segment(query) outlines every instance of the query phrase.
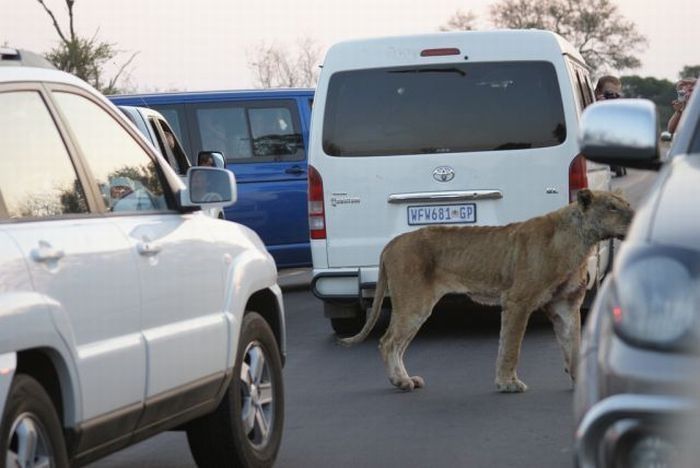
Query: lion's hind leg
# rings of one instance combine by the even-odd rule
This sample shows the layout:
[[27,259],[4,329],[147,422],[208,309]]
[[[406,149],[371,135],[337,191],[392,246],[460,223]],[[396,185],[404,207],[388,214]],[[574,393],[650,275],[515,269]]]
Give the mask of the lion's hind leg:
[[561,348],[564,357],[565,365],[565,370],[569,375],[573,382],[576,378],[579,344],[580,346],[580,306],[583,300],[585,293],[585,288],[580,293],[574,294],[571,297],[548,304],[545,308],[545,312],[552,323],[555,333],[556,338]]
[[390,382],[395,386],[405,391],[411,391],[415,388],[420,388],[424,386],[424,380],[419,376],[409,376],[406,370],[403,359],[406,349],[432,311],[433,303],[428,302],[408,304],[400,300],[396,301],[392,298],[394,302],[390,324],[386,332],[381,339],[379,346]]

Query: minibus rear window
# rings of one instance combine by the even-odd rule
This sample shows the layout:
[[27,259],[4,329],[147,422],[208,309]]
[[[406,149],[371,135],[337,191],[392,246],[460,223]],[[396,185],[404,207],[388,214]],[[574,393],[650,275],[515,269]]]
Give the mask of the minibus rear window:
[[326,154],[333,156],[380,156],[529,149],[560,145],[567,137],[561,96],[554,66],[550,62],[522,61],[447,64],[345,71],[333,74],[329,82],[323,126],[323,147]]

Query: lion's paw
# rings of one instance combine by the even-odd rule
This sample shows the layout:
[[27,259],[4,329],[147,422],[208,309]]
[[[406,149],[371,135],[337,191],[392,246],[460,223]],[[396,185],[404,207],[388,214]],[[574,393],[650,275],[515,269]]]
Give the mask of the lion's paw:
[[392,378],[390,380],[392,384],[401,390],[405,392],[410,392],[414,390],[417,386],[415,382],[410,378]]
[[514,378],[507,381],[498,382],[497,380],[496,385],[497,391],[504,393],[518,393],[525,392],[528,388],[526,384],[518,379]]
[[424,379],[422,377],[418,376],[411,376],[410,378],[413,383],[415,388],[423,388],[425,385]]

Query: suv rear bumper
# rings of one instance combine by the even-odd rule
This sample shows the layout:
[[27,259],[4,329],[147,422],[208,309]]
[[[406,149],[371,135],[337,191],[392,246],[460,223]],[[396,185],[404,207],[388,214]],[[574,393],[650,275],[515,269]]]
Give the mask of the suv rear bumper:
[[313,270],[313,276],[311,282],[311,291],[318,298],[327,302],[360,303],[367,302],[371,302],[374,296],[378,274],[378,267],[361,267],[363,268],[343,269],[333,269]]

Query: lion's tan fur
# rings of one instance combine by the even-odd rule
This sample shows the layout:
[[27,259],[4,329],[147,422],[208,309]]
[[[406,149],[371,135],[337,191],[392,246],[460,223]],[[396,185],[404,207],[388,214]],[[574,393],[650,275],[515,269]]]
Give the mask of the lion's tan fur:
[[496,227],[456,227],[440,226],[428,227],[400,235],[390,241],[382,251],[374,303],[364,328],[356,336],[339,340],[342,344],[349,345],[363,340],[375,326],[387,288],[391,292],[392,310],[390,325],[380,341],[380,349],[391,383],[406,391],[424,385],[419,376],[408,377],[403,361],[404,352],[440,298],[449,293],[464,293],[478,303],[501,306],[501,328],[496,369],[496,386],[499,391],[514,392],[526,390],[526,385],[517,378],[516,369],[521,343],[530,314],[542,308],[553,323],[557,339],[563,351],[567,371],[574,377],[580,333],[580,318],[579,309],[585,295],[587,260],[599,241],[623,236],[634,214],[628,203],[617,194],[584,190],[579,193],[578,201],[551,213],[522,222]]

